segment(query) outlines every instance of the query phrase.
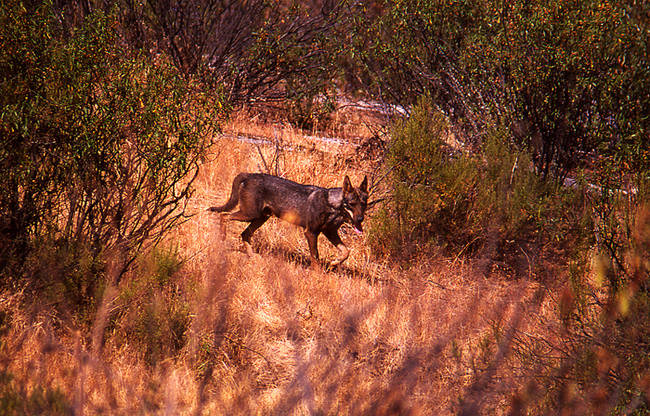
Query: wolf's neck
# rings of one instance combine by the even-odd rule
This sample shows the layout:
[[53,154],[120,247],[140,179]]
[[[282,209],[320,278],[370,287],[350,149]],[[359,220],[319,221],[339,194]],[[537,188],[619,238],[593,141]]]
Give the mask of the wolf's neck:
[[337,208],[340,208],[342,204],[343,194],[342,192],[342,188],[330,188],[326,191],[328,191],[328,203],[333,206]]

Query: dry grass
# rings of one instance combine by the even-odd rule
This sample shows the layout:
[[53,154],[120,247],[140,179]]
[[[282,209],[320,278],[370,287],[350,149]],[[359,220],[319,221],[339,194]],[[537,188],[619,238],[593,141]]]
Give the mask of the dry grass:
[[[200,176],[192,207],[195,215],[164,242],[176,248],[185,262],[164,287],[154,286],[128,298],[125,294],[146,270],[137,270],[106,296],[94,328],[104,328],[104,343],[78,330],[72,321],[51,314],[46,307],[17,293],[2,294],[0,308],[11,315],[11,325],[0,355],[17,388],[30,391],[39,386],[61,391],[75,414],[442,414],[506,414],[524,371],[515,369],[511,355],[512,327],[532,332],[545,330],[538,322],[555,314],[539,283],[529,279],[511,280],[477,275],[469,265],[443,258],[424,258],[405,271],[392,264],[373,260],[363,238],[343,228],[342,237],[352,251],[342,270],[330,271],[306,267],[307,245],[300,229],[276,220],[269,221],[253,237],[257,253],[250,257],[240,251],[239,235],[245,224],[227,223],[225,236],[218,216],[204,212],[207,207],[224,201],[237,172],[261,170],[260,151],[273,161],[274,147],[259,147],[224,138],[218,141]],[[276,160],[279,174],[299,182],[338,187],[345,173],[357,184],[370,167],[356,156],[354,147],[338,147],[282,152]],[[149,364],[142,340],[127,334],[137,334],[135,321],[144,310],[142,305],[164,305],[177,300],[187,303],[189,320],[183,343],[178,349],[167,347],[160,360]],[[321,254],[328,260],[336,254],[324,238],[320,243]],[[305,141],[294,130],[292,144]]]
[[380,112],[361,108],[348,103],[340,103],[339,107],[320,122],[316,122],[308,133],[293,126],[286,118],[287,111],[281,107],[263,106],[240,108],[230,119],[223,129],[225,133],[238,133],[261,137],[271,138],[278,137],[292,144],[303,144],[312,142],[308,137],[321,136],[340,138],[352,143],[357,143],[376,134],[380,127],[388,122],[388,117]]

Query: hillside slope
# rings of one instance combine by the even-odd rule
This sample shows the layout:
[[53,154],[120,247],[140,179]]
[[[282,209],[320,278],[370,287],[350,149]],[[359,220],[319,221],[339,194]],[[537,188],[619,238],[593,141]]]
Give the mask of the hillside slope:
[[[116,288],[108,288],[92,324],[93,335],[85,334],[37,303],[29,311],[15,308],[24,301],[20,294],[3,297],[2,310],[11,315],[12,325],[1,354],[15,383],[42,392],[43,398],[79,414],[94,414],[101,411],[117,414],[420,414],[506,414],[515,393],[522,387],[530,369],[521,368],[513,353],[514,328],[543,336],[552,333],[554,302],[534,276],[512,279],[495,273],[486,278],[461,258],[451,259],[434,254],[403,267],[388,260],[378,263],[363,238],[344,226],[341,235],[352,254],[341,269],[309,268],[307,245],[300,229],[275,219],[268,222],[253,236],[255,255],[243,254],[239,237],[244,223],[222,223],[219,216],[204,211],[206,207],[226,201],[232,180],[238,172],[271,169],[295,181],[338,187],[346,173],[356,184],[373,166],[357,154],[356,147],[332,142],[309,144],[308,139],[277,129],[274,139],[287,147],[299,141],[303,149],[290,150],[223,137],[218,139],[202,170],[190,210],[194,215],[173,233]],[[335,250],[323,239],[320,244],[322,257],[332,260]]]

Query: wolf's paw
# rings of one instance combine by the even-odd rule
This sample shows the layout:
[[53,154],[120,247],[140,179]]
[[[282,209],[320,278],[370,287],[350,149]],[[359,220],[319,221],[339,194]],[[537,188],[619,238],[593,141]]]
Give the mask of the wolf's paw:
[[345,245],[341,244],[340,243],[337,247],[339,251],[339,257],[334,260],[329,264],[333,267],[337,267],[338,266],[346,260],[349,256],[349,250]]
[[339,259],[337,259],[332,261],[328,264],[328,268],[333,269],[337,268],[343,261]]
[[248,257],[252,257],[256,254],[253,249],[251,244],[246,242],[242,242],[239,246],[237,250],[238,251],[242,253],[247,255]]
[[311,258],[309,263],[309,267],[312,271],[317,272],[321,272],[326,268],[326,264],[320,259],[315,259]]
[[336,271],[340,269],[342,264],[345,260],[345,258],[338,258],[333,260],[325,265],[325,270],[329,272]]

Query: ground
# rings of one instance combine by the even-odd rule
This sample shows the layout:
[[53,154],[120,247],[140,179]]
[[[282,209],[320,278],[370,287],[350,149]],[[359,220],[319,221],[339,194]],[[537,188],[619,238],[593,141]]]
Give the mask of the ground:
[[[2,296],[2,310],[12,310],[12,329],[2,350],[3,361],[19,386],[44,386],[62,393],[76,413],[145,414],[415,414],[505,414],[528,374],[512,351],[518,341],[512,329],[545,337],[553,333],[555,308],[546,286],[535,276],[486,275],[463,256],[448,257],[434,253],[406,264],[373,258],[365,238],[344,227],[341,233],[352,254],[339,269],[308,267],[308,246],[299,228],[273,218],[253,236],[255,253],[251,256],[241,250],[239,236],[246,224],[221,222],[220,216],[204,210],[227,200],[232,180],[238,172],[270,171],[299,182],[329,187],[340,186],[346,174],[356,184],[376,167],[376,160],[359,150],[375,136],[375,131],[341,127],[343,141],[321,140],[318,134],[305,134],[286,125],[235,117],[219,136],[204,163],[188,212],[193,215],[161,244],[183,260],[166,284],[142,290],[135,272],[107,291],[91,326],[94,334],[82,334],[76,325],[43,307],[35,312],[18,311],[14,306],[24,301],[20,293]],[[185,332],[176,335],[174,325],[139,324],[145,315],[154,317],[180,317]],[[337,251],[322,237],[319,248],[325,261],[333,259]],[[240,139],[244,136],[270,139],[270,143]]]

